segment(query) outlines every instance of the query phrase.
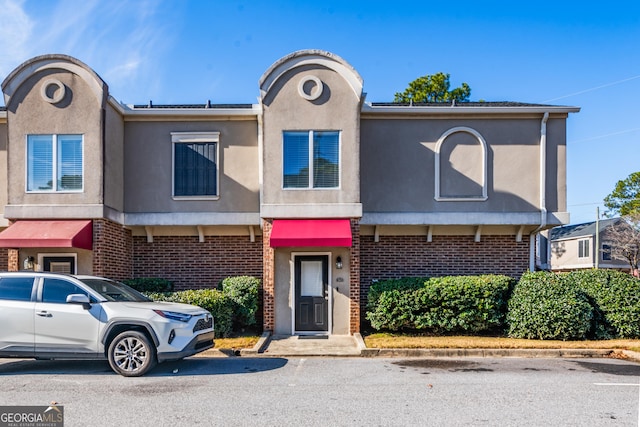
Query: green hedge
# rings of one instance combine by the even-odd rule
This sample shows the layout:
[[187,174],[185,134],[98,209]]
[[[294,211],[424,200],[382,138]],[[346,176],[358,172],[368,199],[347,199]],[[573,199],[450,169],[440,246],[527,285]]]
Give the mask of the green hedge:
[[195,305],[203,308],[212,313],[214,319],[215,337],[226,337],[230,335],[232,331],[234,309],[235,305],[231,299],[221,291],[214,289],[201,289],[199,290],[190,290],[167,293],[150,293],[146,295],[155,301],[166,301],[183,303]]
[[407,278],[389,279],[374,282],[369,288],[367,298],[367,311],[375,311],[380,297],[383,293],[396,290],[399,291],[420,289],[428,279],[427,277],[405,277]]
[[133,279],[124,280],[123,283],[124,283],[140,292],[148,293],[149,292],[158,293],[167,292],[171,292],[174,290],[173,283],[168,280],[160,278],[137,278]]
[[601,269],[597,270],[574,271],[568,274],[573,284],[586,293],[589,297],[593,306],[599,322],[596,326],[601,337],[640,338],[640,280],[626,273],[612,270]]
[[421,330],[437,333],[466,332],[482,332],[501,327],[504,322],[506,303],[512,283],[512,278],[496,275],[485,275],[481,276],[454,276],[426,279],[415,278],[381,282],[376,283],[369,295],[368,310],[366,316],[373,328],[393,331],[404,330]]
[[593,316],[593,310],[586,294],[582,291],[573,286],[566,275],[542,272],[524,273],[515,287],[508,304],[507,322],[509,326],[508,335],[514,338],[574,340],[585,338],[591,329],[591,323]]
[[598,270],[585,270],[559,274],[546,272],[528,273],[524,275],[516,286],[509,304],[508,322],[509,326],[509,336],[514,337],[546,339],[578,339],[640,338],[640,281],[626,273],[611,270],[602,269]]
[[234,308],[233,321],[235,329],[240,329],[246,327],[256,325],[256,313],[259,305],[258,296],[258,292],[261,281],[257,278],[248,276],[229,277],[222,281],[222,292],[233,302]]
[[[166,301],[190,304],[201,307],[209,311],[214,317],[216,337],[228,337],[233,331],[249,326],[255,325],[256,321],[255,317],[258,307],[258,291],[260,283],[259,279],[247,276],[225,278],[221,283],[221,290],[213,289],[188,290],[175,292],[153,291],[143,291],[147,296],[155,301]],[[140,281],[147,281],[152,280],[158,283],[169,282],[162,279],[134,279]]]

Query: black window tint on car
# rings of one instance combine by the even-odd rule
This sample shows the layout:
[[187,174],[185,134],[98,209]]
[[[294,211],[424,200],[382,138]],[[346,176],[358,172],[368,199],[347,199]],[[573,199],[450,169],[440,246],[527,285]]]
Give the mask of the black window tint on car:
[[3,300],[30,301],[32,292],[33,278],[23,277],[15,277],[13,278],[4,278],[0,279],[0,299]]
[[48,278],[44,279],[42,298],[42,302],[49,303],[65,303],[68,295],[75,294],[81,294],[88,295],[88,293],[72,283],[65,280]]

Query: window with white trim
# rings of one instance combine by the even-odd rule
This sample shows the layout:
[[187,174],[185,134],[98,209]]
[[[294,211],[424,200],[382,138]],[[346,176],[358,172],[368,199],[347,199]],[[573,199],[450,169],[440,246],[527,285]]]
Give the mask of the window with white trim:
[[316,131],[284,131],[283,136],[283,188],[290,189],[299,188],[304,189],[315,188],[313,189],[340,188],[340,131]]
[[83,135],[76,135],[68,134],[62,135],[51,134],[47,135],[27,135],[26,192],[83,192]]
[[607,243],[603,244],[602,245],[602,260],[605,261],[611,261],[612,259],[612,248],[611,244],[605,244]]
[[218,156],[219,132],[173,132],[172,136],[173,150],[173,197],[178,198],[218,198]]
[[590,243],[589,239],[578,240],[578,258],[588,258],[590,255]]

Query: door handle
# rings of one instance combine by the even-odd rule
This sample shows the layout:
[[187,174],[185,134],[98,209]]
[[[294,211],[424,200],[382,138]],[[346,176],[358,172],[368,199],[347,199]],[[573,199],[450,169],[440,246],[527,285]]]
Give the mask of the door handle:
[[39,311],[41,312],[37,312],[36,314],[41,317],[52,317],[52,314],[47,312],[48,311]]

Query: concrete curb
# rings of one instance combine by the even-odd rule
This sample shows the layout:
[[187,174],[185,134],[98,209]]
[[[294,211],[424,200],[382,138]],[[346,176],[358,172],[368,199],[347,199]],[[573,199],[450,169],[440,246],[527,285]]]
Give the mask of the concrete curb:
[[420,348],[415,349],[409,348],[367,348],[361,333],[353,334],[359,354],[324,354],[320,352],[316,354],[296,354],[293,350],[290,355],[281,353],[271,355],[264,353],[270,343],[272,336],[271,332],[264,332],[253,347],[238,350],[226,349],[210,349],[198,355],[204,357],[227,357],[250,356],[269,357],[273,356],[284,357],[316,356],[335,357],[360,357],[409,358],[419,358],[490,357],[550,358],[594,358],[617,357],[640,363],[640,352],[625,350],[603,349],[511,349],[489,348],[468,349],[458,348],[424,349]]
[[265,350],[268,346],[271,337],[271,333],[267,331],[268,332],[263,332],[260,338],[253,348],[249,349],[241,349],[239,356],[254,356],[258,354],[264,353]]
[[362,351],[362,356],[367,357],[387,357],[391,358],[396,357],[511,357],[534,358],[598,358],[610,356],[614,350],[604,349],[595,350],[593,349],[381,349],[367,348]]
[[633,351],[629,350],[621,350],[620,353],[621,353],[628,359],[636,362],[640,362],[640,352]]

